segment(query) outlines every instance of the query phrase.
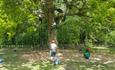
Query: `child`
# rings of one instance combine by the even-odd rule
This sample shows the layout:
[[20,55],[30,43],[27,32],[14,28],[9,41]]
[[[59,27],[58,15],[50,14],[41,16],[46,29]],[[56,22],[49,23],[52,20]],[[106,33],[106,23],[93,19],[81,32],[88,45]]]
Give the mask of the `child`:
[[53,58],[56,57],[57,51],[57,45],[53,39],[50,44],[50,52],[51,60],[55,59]]
[[61,63],[59,57],[55,56],[53,60],[55,66],[56,65],[57,65]]
[[90,54],[91,56],[90,52],[90,48],[87,48],[84,53],[85,60],[86,58],[89,62]]
[[53,39],[50,44],[50,53],[51,57],[55,57],[57,52],[57,45]]

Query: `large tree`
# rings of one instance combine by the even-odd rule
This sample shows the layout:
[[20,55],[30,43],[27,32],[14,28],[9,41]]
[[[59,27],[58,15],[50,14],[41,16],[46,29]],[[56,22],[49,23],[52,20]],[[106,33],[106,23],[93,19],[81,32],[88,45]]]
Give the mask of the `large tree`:
[[13,44],[20,44],[20,42],[24,44],[39,44],[44,43],[45,45],[47,40],[48,42],[52,39],[54,39],[60,43],[84,43],[89,40],[91,40],[94,42],[101,43],[108,42],[112,41],[114,44],[114,38],[115,18],[115,1],[113,0],[0,0],[0,43],[4,43],[3,42],[6,44],[8,43]]
[[90,17],[90,16],[85,15],[86,13],[86,9],[88,9],[87,1],[85,0],[77,0],[79,1],[73,0],[59,0],[61,1],[55,0],[41,0],[43,8],[42,11],[43,9],[44,16],[48,24],[48,40],[51,41],[49,40],[53,39],[57,41],[57,28],[58,28],[63,25],[62,21],[64,21],[67,16],[76,16],[74,15],[79,16],[83,16],[91,18]]

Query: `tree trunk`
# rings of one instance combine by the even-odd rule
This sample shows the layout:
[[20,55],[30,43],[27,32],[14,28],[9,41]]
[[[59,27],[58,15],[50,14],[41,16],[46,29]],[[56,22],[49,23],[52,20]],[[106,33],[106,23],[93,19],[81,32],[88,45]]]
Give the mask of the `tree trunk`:
[[55,14],[54,13],[54,9],[53,0],[45,0],[44,9],[45,14],[44,12],[45,16],[48,26],[48,45],[51,40],[55,40],[57,43],[57,37],[56,39],[57,35],[57,31],[56,28],[51,25],[54,23],[54,18]]

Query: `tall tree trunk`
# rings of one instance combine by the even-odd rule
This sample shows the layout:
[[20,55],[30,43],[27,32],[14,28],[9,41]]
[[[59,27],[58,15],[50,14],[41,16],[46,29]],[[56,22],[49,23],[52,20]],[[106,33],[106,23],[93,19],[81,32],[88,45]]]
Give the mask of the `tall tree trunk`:
[[55,40],[57,43],[57,37],[56,39],[57,33],[57,32],[56,28],[51,25],[54,23],[54,18],[55,14],[54,13],[54,9],[53,0],[44,0],[45,2],[44,6],[44,10],[45,14],[44,12],[46,20],[48,24],[48,44],[52,39]]

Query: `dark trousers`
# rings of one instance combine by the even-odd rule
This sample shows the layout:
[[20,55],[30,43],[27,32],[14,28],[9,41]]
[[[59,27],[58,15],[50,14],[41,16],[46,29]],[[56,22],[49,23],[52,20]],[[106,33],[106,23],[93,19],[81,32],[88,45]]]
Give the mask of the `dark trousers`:
[[56,51],[51,51],[51,56],[54,57],[56,56]]

